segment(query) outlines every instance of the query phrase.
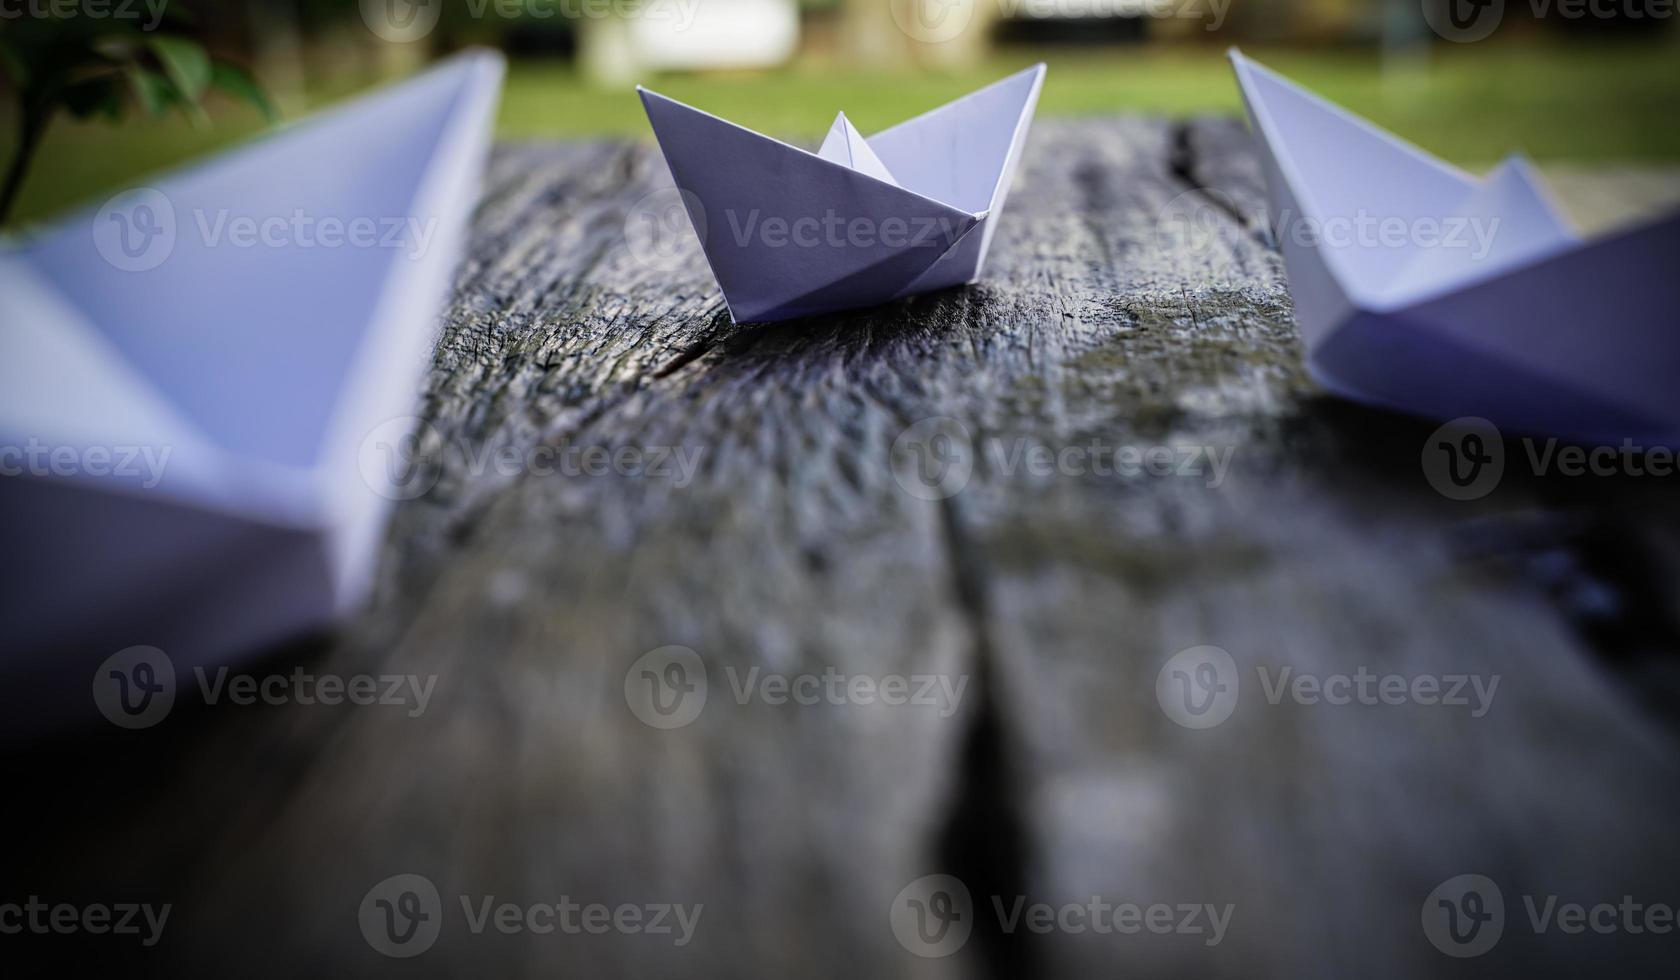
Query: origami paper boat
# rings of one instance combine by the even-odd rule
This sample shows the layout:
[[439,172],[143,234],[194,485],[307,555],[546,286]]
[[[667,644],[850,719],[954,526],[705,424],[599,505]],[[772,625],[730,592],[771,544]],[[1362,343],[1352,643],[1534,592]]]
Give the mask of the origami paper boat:
[[0,254],[0,446],[12,449],[0,462],[0,550],[14,566],[0,600],[9,653],[0,659],[1,729],[32,713],[90,712],[89,682],[102,659],[132,644],[157,646],[181,669],[210,664],[331,621],[357,604],[368,589],[390,493],[363,477],[369,435],[394,443],[411,427],[414,398],[486,159],[503,68],[500,55],[474,53],[72,218]]
[[1232,51],[1230,55],[1266,171],[1273,229],[1283,254],[1311,371],[1324,386],[1346,398],[1436,418],[1483,417],[1504,429],[1599,443],[1673,444],[1680,435],[1680,331],[1674,327],[1680,288],[1673,266],[1680,251],[1680,213],[1587,242],[1577,239],[1549,204],[1529,165],[1513,157],[1484,179],[1472,178]]
[[775,140],[639,87],[651,125],[735,322],[768,322],[871,305],[978,280],[1028,132],[1046,69],[1041,64],[865,139],[841,113],[816,154]]

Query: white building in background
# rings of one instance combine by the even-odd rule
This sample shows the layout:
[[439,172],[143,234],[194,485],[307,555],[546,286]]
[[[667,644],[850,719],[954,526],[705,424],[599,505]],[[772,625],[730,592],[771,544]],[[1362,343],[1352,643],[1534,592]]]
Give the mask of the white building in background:
[[766,68],[784,64],[794,56],[799,42],[799,15],[796,0],[648,0],[632,15],[585,19],[581,24],[579,62],[588,78],[606,84],[624,84],[637,81],[649,71]]

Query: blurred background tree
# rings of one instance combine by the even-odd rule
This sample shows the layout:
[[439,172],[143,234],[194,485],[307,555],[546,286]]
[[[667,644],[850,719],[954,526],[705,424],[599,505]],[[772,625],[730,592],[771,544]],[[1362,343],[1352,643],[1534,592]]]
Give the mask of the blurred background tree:
[[[488,44],[506,50],[512,62],[499,126],[504,137],[648,136],[632,83],[641,82],[757,128],[797,138],[819,136],[840,108],[870,132],[1040,59],[1052,65],[1040,114],[1241,112],[1222,52],[1233,43],[1362,114],[1459,163],[1481,168],[1520,148],[1545,163],[1680,165],[1680,36],[1670,0],[1617,0],[1602,17],[1566,17],[1555,0],[1538,19],[1533,4],[1506,0],[1497,30],[1478,44],[1451,44],[1429,30],[1420,0],[369,0],[368,8],[437,4],[438,24],[418,40],[394,43],[372,30],[359,0],[219,0],[169,32],[250,65],[279,109],[290,117],[409,71],[469,44]],[[32,220],[262,128],[263,117],[217,96],[184,102],[163,88],[162,102],[139,101],[125,88],[126,105],[177,107],[215,119],[215,128],[194,127],[185,118],[93,126],[110,102],[80,91],[70,110],[44,115],[20,97],[24,76],[2,72],[13,97],[0,104],[0,151],[10,160],[27,133],[42,160],[23,184],[14,217]],[[40,22],[0,17],[0,43],[26,63],[41,57]],[[151,73],[170,80],[155,47],[144,39],[126,49]]]
[[209,121],[200,103],[207,92],[215,88],[250,103],[272,119],[275,110],[253,76],[239,64],[211,55],[193,34],[194,21],[178,6],[164,9],[157,23],[129,19],[45,16],[21,18],[0,35],[0,63],[8,82],[15,136],[0,186],[0,222],[4,222],[14,207],[33,159],[54,119],[61,111],[82,120],[99,119],[120,123],[132,105],[156,118],[176,109],[197,126]]

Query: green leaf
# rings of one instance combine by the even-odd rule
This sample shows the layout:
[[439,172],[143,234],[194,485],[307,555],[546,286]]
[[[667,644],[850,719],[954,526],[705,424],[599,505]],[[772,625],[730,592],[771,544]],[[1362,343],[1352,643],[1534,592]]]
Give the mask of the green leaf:
[[175,100],[175,92],[168,79],[136,64],[124,65],[123,73],[136,100],[147,113],[155,117],[163,114]]
[[147,42],[174,87],[186,102],[197,103],[212,82],[211,58],[202,46],[184,38],[168,36],[150,36]]
[[126,104],[123,95],[123,86],[116,77],[108,76],[79,82],[66,88],[63,94],[63,101],[66,108],[75,118],[86,120],[100,114],[110,121],[117,121],[122,118]]
[[280,119],[280,114],[256,78],[244,68],[228,62],[217,60],[212,69],[212,86],[254,106],[262,113],[266,121],[271,123]]

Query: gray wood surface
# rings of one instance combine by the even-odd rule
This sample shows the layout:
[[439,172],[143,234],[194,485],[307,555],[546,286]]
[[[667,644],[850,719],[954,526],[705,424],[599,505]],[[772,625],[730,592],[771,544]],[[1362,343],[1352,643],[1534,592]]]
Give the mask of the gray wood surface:
[[[251,672],[436,676],[428,708],[182,706],[155,730],[98,732],[9,758],[7,892],[174,904],[158,947],[92,944],[129,969],[230,976],[304,975],[961,977],[1565,975],[1613,964],[1637,976],[1671,969],[1680,936],[1534,935],[1521,900],[1680,902],[1674,803],[1675,508],[1664,480],[1535,478],[1514,465],[1489,497],[1453,502],[1426,482],[1419,458],[1433,424],[1365,410],[1322,395],[1305,374],[1280,257],[1267,245],[1257,167],[1239,123],[1106,118],[1038,123],[980,284],[869,311],[766,327],[732,326],[696,247],[650,264],[626,244],[625,224],[670,179],[652,147],[617,143],[501,146],[421,401],[430,491],[396,508],[375,602],[339,633],[273,652]],[[473,900],[704,905],[691,943],[658,936],[472,933],[461,897]],[[1492,706],[1269,704],[1258,675],[1287,666],[1298,673],[1500,676]],[[1005,931],[991,898],[1003,902],[1232,905],[1224,936]],[[823,675],[933,677],[963,691],[953,705],[739,703],[733,689],[747,674]],[[1508,906],[1504,937],[1481,959],[1448,959],[1422,933],[1424,900],[1442,880],[1473,872],[1496,880]],[[441,894],[442,935],[414,959],[386,959],[363,938],[357,910],[374,885],[399,872],[426,876]],[[1177,725],[1157,698],[1157,676],[1174,652],[1206,644],[1228,650],[1242,683],[1234,714],[1205,731]],[[970,889],[972,937],[953,956],[916,956],[895,938],[891,917],[903,889],[930,873],[955,875]],[[661,731],[630,710],[625,677],[648,650],[690,647],[706,666],[707,701],[691,725]],[[678,451],[697,461],[692,478],[481,471],[461,449]],[[1012,454],[1032,448],[1191,448],[1230,460],[1224,477],[1039,471]],[[911,493],[892,464],[901,433],[930,418],[967,439],[968,484],[944,500]]]

